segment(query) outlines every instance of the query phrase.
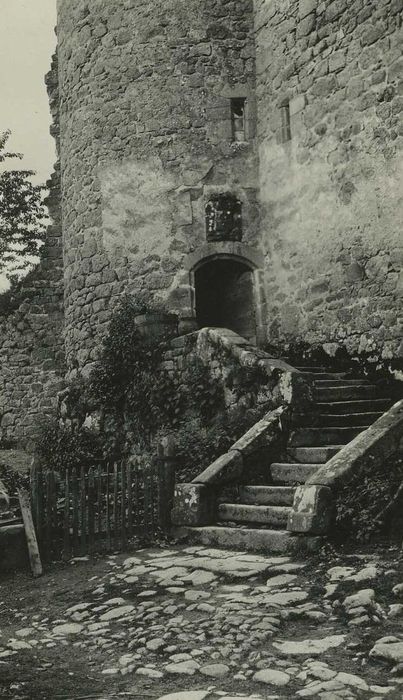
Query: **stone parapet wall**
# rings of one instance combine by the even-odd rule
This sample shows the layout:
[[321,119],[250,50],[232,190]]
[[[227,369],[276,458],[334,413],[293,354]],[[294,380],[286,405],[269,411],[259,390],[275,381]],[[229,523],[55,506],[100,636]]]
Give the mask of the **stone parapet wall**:
[[403,92],[402,25],[403,3],[399,0],[255,0],[255,33],[256,39],[258,135],[260,163],[260,196],[262,215],[261,241],[265,252],[265,281],[268,310],[268,339],[281,346],[287,343],[325,344],[332,351],[343,345],[350,353],[365,352],[385,359],[402,356],[401,329],[403,278],[403,243],[401,233],[403,213],[403,135],[402,126]]
[[[213,378],[223,386],[225,402],[228,409],[242,405],[249,407],[258,404],[276,406],[290,403],[300,375],[298,371],[286,363],[271,357],[234,332],[223,328],[204,328],[199,331],[172,339],[169,348],[165,353],[164,369],[173,374],[181,374],[191,367],[195,360],[201,361],[209,370]],[[251,374],[250,379],[251,385],[250,392],[247,387],[248,370]],[[302,390],[298,386],[298,394],[302,394]]]
[[[153,2],[94,0],[59,0],[58,25],[61,128],[62,198],[64,234],[66,349],[69,366],[87,364],[96,358],[96,339],[103,334],[114,306],[123,291],[166,302],[170,310],[178,310],[184,318],[192,313],[192,292],[189,275],[183,264],[185,256],[206,243],[205,207],[212,194],[230,191],[241,201],[245,242],[255,243],[257,234],[254,85],[253,5],[251,0],[197,2],[193,0],[159,0]],[[231,142],[231,98],[247,97],[246,143]]]

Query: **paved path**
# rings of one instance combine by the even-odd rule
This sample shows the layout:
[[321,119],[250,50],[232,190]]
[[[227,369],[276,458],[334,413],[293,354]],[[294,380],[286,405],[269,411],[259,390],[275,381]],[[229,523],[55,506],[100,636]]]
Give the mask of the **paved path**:
[[[325,700],[344,698],[403,698],[403,573],[393,549],[383,556],[373,554],[336,558],[331,561],[304,562],[284,557],[269,557],[196,547],[183,548],[143,550],[132,556],[111,556],[93,561],[77,561],[59,572],[68,591],[69,577],[80,577],[75,598],[73,589],[48,610],[44,606],[39,613],[33,600],[28,609],[14,611],[14,619],[2,624],[0,604],[0,671],[27,658],[46,672],[47,658],[52,658],[50,666],[57,670],[57,657],[72,654],[71,669],[87,665],[99,694],[92,698],[138,697],[171,700],[232,700],[236,698],[292,698],[315,697]],[[30,696],[29,684],[21,678],[4,697],[40,698],[40,689]],[[54,693],[56,697],[80,697],[78,690],[72,695]],[[35,588],[40,600],[42,580]]]

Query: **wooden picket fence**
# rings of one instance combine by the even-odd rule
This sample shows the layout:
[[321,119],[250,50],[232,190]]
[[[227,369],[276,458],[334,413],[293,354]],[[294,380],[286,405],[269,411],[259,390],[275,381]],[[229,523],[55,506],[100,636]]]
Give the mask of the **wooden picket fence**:
[[134,460],[100,464],[96,467],[74,469],[62,475],[52,470],[43,471],[38,464],[33,467],[31,475],[31,504],[36,533],[42,558],[46,560],[61,558],[67,560],[74,556],[90,554],[95,552],[125,550],[133,536],[148,541],[159,532],[169,530],[175,477],[172,460],[161,458],[150,464],[138,459]]

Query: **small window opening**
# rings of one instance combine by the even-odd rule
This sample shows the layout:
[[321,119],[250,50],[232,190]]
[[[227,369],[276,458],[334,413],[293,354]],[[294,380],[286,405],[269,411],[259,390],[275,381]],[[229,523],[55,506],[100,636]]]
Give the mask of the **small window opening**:
[[232,141],[239,142],[246,141],[246,125],[245,114],[246,98],[232,98],[231,101],[231,111],[232,133]]
[[290,107],[288,102],[280,108],[281,116],[281,140],[283,143],[291,140],[291,132],[290,111]]

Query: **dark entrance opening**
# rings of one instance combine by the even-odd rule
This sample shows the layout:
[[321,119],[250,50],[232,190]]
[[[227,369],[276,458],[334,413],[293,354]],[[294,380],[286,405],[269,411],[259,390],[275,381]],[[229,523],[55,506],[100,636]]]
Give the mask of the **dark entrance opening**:
[[237,260],[225,259],[216,259],[205,263],[195,271],[196,314],[199,327],[211,326],[228,328],[250,340],[255,340],[256,332],[255,312],[253,282],[253,272],[247,265]]

